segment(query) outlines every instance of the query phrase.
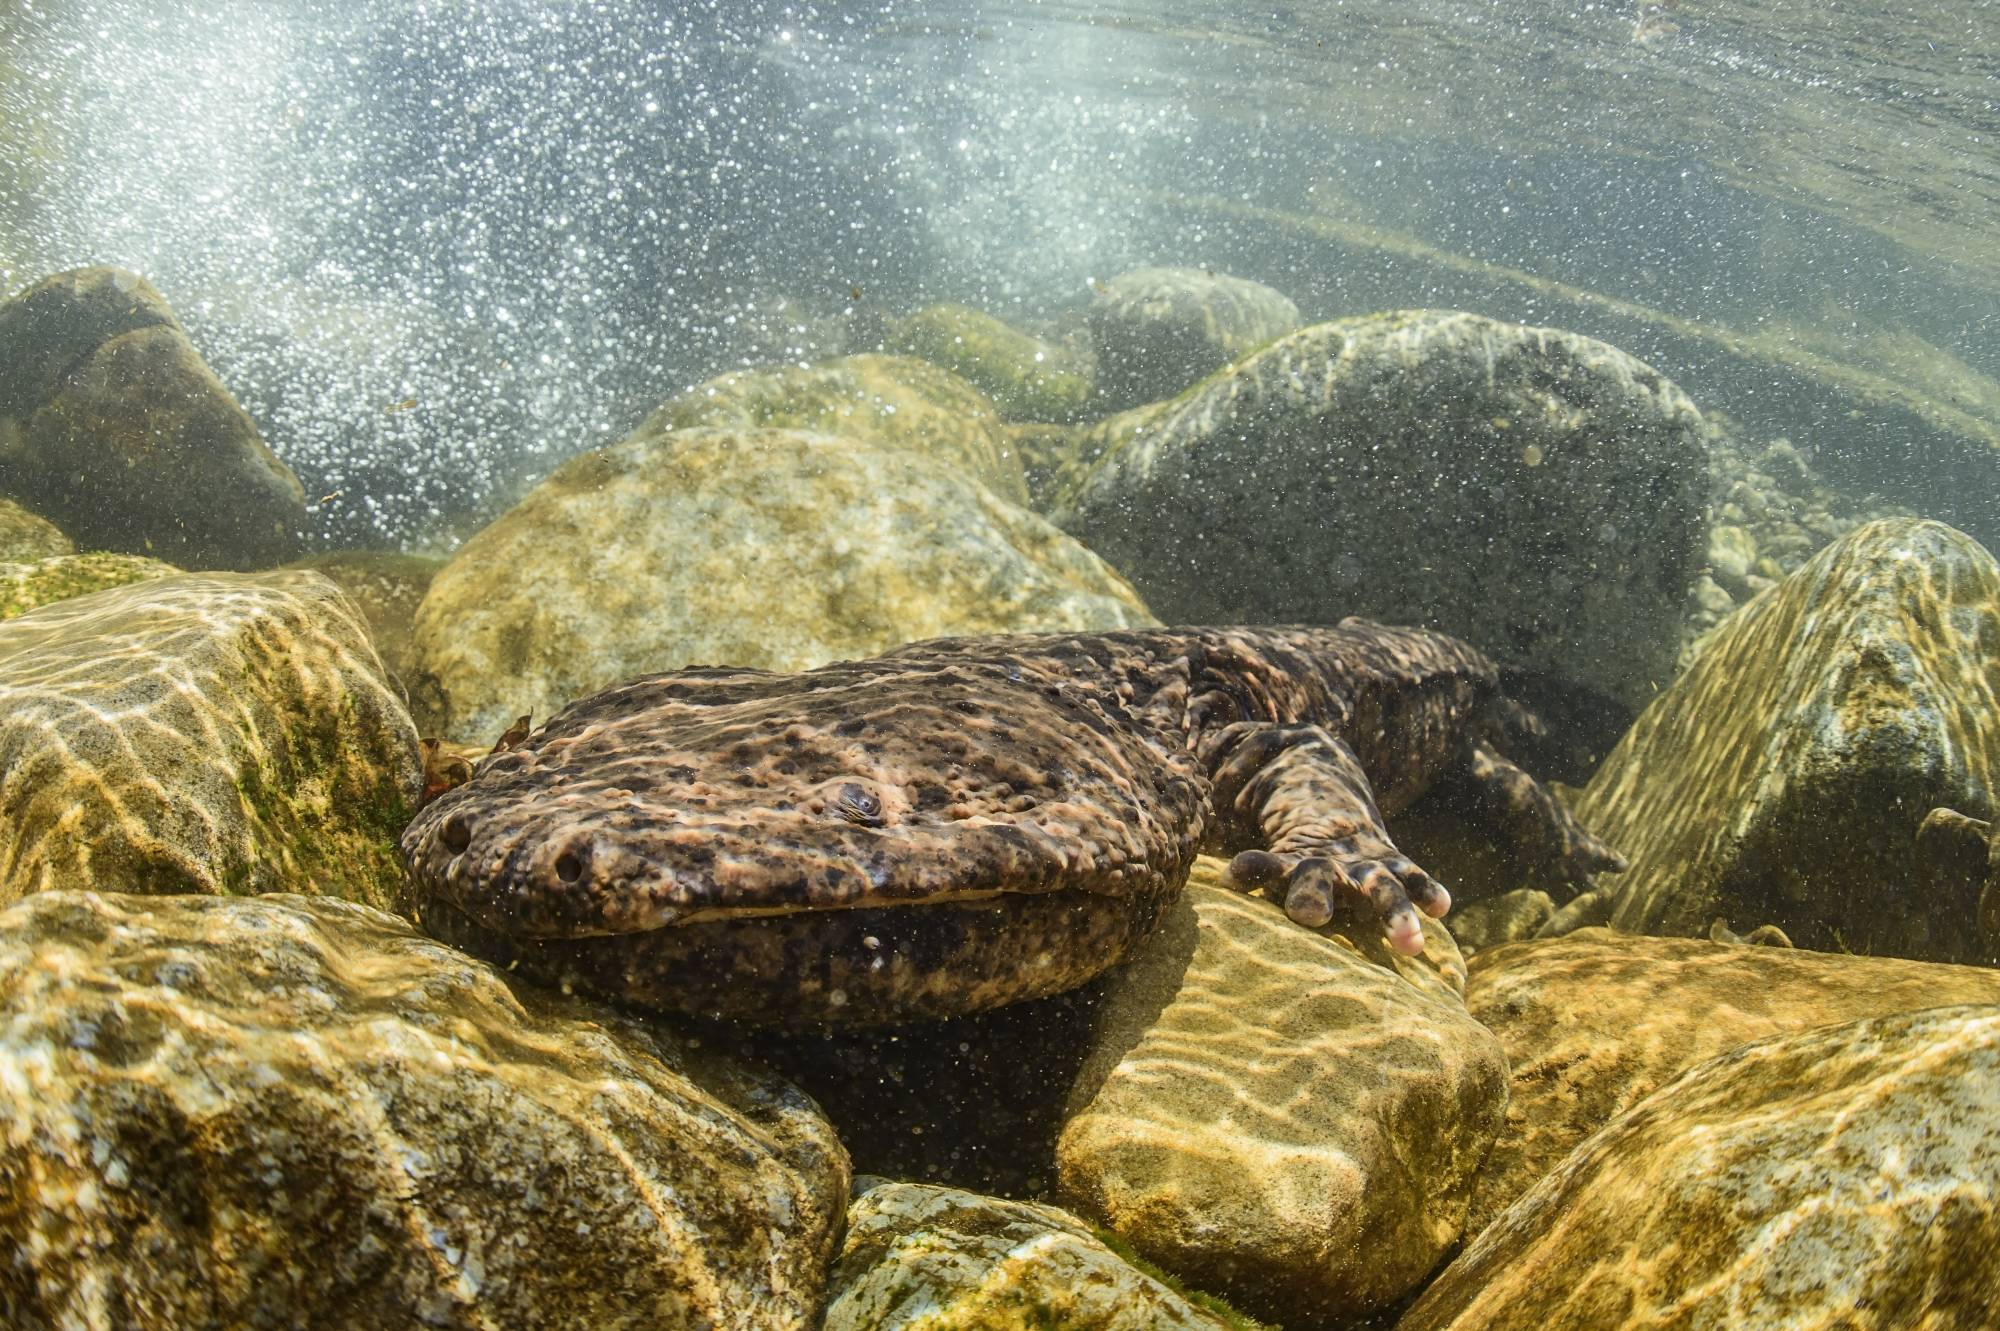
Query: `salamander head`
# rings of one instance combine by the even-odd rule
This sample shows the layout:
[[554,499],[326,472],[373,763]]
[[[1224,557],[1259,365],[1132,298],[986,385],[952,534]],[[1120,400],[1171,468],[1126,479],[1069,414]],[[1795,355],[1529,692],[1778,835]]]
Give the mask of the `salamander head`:
[[517,746],[483,761],[472,779],[424,808],[402,839],[418,909],[439,898],[486,929],[517,940],[626,935],[721,920],[974,900],[1068,889],[1115,896],[1184,869],[1201,821],[1199,789],[1136,733],[1086,699],[1053,696],[1048,681],[1000,662],[837,666],[796,676],[746,671],[686,671],[634,681],[574,705]]

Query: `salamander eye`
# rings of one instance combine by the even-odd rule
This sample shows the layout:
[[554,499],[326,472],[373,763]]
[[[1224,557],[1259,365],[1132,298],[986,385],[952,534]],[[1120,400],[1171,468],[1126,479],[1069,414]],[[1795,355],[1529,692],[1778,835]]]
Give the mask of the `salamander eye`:
[[866,826],[880,826],[883,822],[880,799],[874,794],[856,783],[847,783],[842,786],[836,805],[837,812],[849,822]]

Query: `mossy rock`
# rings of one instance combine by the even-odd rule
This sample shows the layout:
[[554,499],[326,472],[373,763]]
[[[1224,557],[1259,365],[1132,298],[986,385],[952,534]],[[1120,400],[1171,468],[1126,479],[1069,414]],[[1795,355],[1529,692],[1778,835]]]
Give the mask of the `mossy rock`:
[[7,620],[53,603],[141,581],[174,575],[180,571],[169,564],[141,556],[101,552],[46,557],[29,562],[0,564],[0,620]]
[[1996,1287],[1992,1254],[2000,1244],[2000,1122],[2000,1006],[1929,1007],[1746,1043],[1695,1066],[1589,1137],[1465,1249],[1396,1324],[1400,1331],[1534,1331],[1574,1327],[1605,1331],[1700,1327],[1839,1327],[1859,1331],[1990,1327]]
[[1199,1302],[1126,1257],[1079,1219],[1061,1209],[923,1184],[883,1182],[863,1193],[850,1207],[846,1240],[832,1277],[825,1331],[1256,1331],[1256,1324],[1224,1310],[1217,1300]]
[[422,779],[416,732],[353,607],[331,582],[312,572],[257,575],[179,575],[75,597],[0,624],[0,901],[73,886],[156,894],[297,892],[343,897],[383,908],[394,902],[402,871],[395,847]]
[[488,746],[524,712],[542,718],[577,698],[638,674],[701,664],[792,670],[877,654],[901,643],[928,637],[1025,631],[1090,631],[1148,626],[1156,622],[1119,573],[1050,523],[974,480],[909,448],[792,429],[682,429],[659,433],[643,427],[625,442],[571,459],[463,547],[434,580],[415,621],[424,671],[414,692],[448,739]]
[[814,365],[734,372],[703,383],[658,408],[629,439],[648,439],[698,427],[805,430],[828,434],[907,454],[981,483],[1000,497],[1022,504],[1028,496],[1019,461],[1009,443],[999,407],[969,381],[924,359],[863,353]]
[[888,342],[889,349],[922,359],[958,374],[990,397],[1007,420],[1050,422],[1072,421],[1084,409],[1093,388],[1087,360],[1066,347],[1031,336],[990,315],[968,307],[948,304],[926,307],[895,325]]
[[1465,312],[1413,310],[1344,319],[1301,329],[1246,356],[1177,395],[1078,429],[1072,471],[1089,468],[1053,509],[1053,520],[1122,571],[1167,622],[1333,623],[1350,614],[1433,627],[1466,639],[1557,696],[1590,696],[1635,714],[1673,674],[1686,589],[1706,550],[1707,433],[1695,404],[1655,370],[1616,348],[1560,330],[1508,324]]
[[75,548],[56,526],[37,514],[6,498],[0,496],[0,564],[31,562],[73,554]]
[[1600,767],[1574,805],[1579,820],[1628,857],[1630,868],[1559,914],[1549,931],[1604,921],[1630,933],[1706,936],[1718,917],[1740,932],[1775,923],[1800,947],[1962,962],[1990,962],[1993,951],[1977,930],[1977,885],[1941,882],[1920,870],[1912,845],[1923,816],[1938,806],[1989,817],[2000,759],[2000,563],[1966,534],[1936,522],[1890,519],[1867,524],[1823,549],[1795,573],[1733,614],[1697,647],[1686,669],[1648,706]]
[[250,899],[41,892],[0,912],[0,1068],[0,1128],[9,1144],[0,1192],[11,1266],[1,1299],[8,1328],[571,1328],[629,1331],[700,1327],[800,1331],[816,1326],[820,1292],[845,1206],[849,1169],[838,1139],[805,1095],[724,1051],[509,978],[382,913],[349,903],[281,894]]

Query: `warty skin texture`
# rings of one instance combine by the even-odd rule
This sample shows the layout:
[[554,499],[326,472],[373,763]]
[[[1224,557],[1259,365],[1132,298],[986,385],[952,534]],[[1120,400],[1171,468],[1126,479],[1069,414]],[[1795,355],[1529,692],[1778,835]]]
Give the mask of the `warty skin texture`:
[[952,1015],[1073,988],[1120,960],[1150,931],[1201,849],[1238,850],[1231,872],[1240,887],[1269,890],[1301,925],[1324,924],[1349,897],[1366,903],[1400,950],[1422,949],[1418,910],[1442,916],[1449,894],[1393,846],[1382,822],[1444,777],[1469,781],[1475,805],[1534,866],[1576,884],[1623,864],[1495,746],[1521,714],[1501,696],[1494,666],[1469,645],[1440,634],[1349,619],[1334,627],[1196,628],[934,640],[797,674],[702,668],[640,678],[575,703],[425,809],[403,836],[414,909],[439,936],[547,980],[643,1005],[772,1025],[875,1024]]

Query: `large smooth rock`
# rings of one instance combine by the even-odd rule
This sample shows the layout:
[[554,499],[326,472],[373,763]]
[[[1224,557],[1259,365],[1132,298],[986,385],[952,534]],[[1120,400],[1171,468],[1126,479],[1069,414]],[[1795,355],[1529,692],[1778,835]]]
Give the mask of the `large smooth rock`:
[[1411,1290],[1461,1235],[1475,1168],[1493,1140],[1504,1107],[1506,1067],[1496,1040],[1466,1014],[1455,987],[1460,963],[1445,931],[1428,921],[1426,957],[1399,959],[1376,935],[1359,947],[1337,934],[1301,930],[1274,905],[1216,886],[1219,862],[1207,859],[1152,943],[1110,979],[1100,1040],[1078,1082],[1058,1145],[1059,1193],[1067,1206],[1106,1225],[1157,1265],[1290,1329],[1335,1326],[1379,1309]]
[[1334,622],[1349,614],[1434,627],[1469,640],[1503,664],[1590,691],[1636,712],[1673,673],[1687,586],[1706,548],[1707,457],[1703,421],[1692,403],[1661,374],[1613,347],[1562,331],[1508,324],[1465,313],[1412,311],[1324,323],[1293,333],[1175,399],[1119,414],[1083,432],[1083,453],[1101,458],[1054,518],[1126,574],[1167,622]]
[[1015,421],[1065,421],[1075,418],[1090,398],[1092,383],[1089,362],[1070,348],[1029,335],[984,312],[959,305],[937,305],[924,308],[898,322],[889,335],[891,347],[956,373],[990,397],[1004,418]]
[[1997,940],[1980,940],[1975,922],[1977,888],[1917,873],[1911,845],[1924,814],[1938,805],[1990,817],[2000,747],[2000,565],[1970,537],[1934,522],[1883,519],[1844,536],[1720,626],[1608,756],[1574,806],[1579,820],[1628,856],[1631,867],[1558,922],[1609,921],[1628,932],[1700,935],[1720,916],[1738,931],[1775,923],[1800,947],[1957,961],[1992,959]]
[[709,1327],[755,1331],[811,1326],[844,1202],[848,1168],[839,1144],[805,1096],[747,1067],[577,1001],[523,987],[383,914],[345,902],[280,895],[253,899],[148,898],[65,891],[37,894],[0,915],[0,1240],[12,1257],[0,1275],[0,1321],[13,1328],[296,1328]]
[[998,495],[1019,504],[1028,500],[1021,462],[995,403],[965,378],[921,358],[870,353],[840,358],[815,365],[738,371],[709,380],[661,406],[634,432],[633,439],[700,427],[738,430],[797,429],[853,438],[883,450],[899,450],[981,483]]
[[451,738],[490,744],[521,713],[545,717],[569,701],[635,675],[698,663],[788,670],[873,655],[913,638],[986,632],[1109,629],[1156,624],[1119,574],[1047,522],[963,475],[905,449],[799,430],[681,429],[639,433],[619,445],[581,456],[552,473],[516,507],[469,541],[436,576],[417,613],[416,638],[426,677],[417,692]]
[[153,556],[185,566],[239,568],[278,562],[296,549],[306,517],[299,480],[264,444],[255,425],[202,360],[159,293],[142,278],[121,269],[98,267],[57,274],[0,306],[0,487],[50,517],[72,540],[87,547]]
[[1470,962],[1465,1005],[1501,1041],[1510,1068],[1510,1092],[1504,1128],[1477,1177],[1467,1231],[1475,1234],[1593,1133],[1698,1062],[1755,1039],[1949,1004],[2000,1004],[2000,970],[1884,958],[1624,935],[1593,927],[1559,939],[1513,944],[1477,954]]
[[1075,1217],[1056,1208],[921,1184],[883,1183],[865,1192],[849,1209],[847,1236],[831,1280],[825,1331],[1040,1331],[1225,1331],[1229,1324],[1123,1260]]
[[2000,1006],[1934,1008],[1747,1044],[1698,1066],[1592,1137],[1473,1241],[1398,1323],[1398,1331],[1545,1331],[1549,1329],[1842,1327],[1855,1331],[1973,1331],[1991,1326],[2000,1286],[2000,1115]]
[[381,906],[393,901],[402,873],[395,846],[421,782],[417,735],[351,604],[324,577],[296,572],[255,575],[219,574],[159,578],[65,600],[0,623],[0,900],[83,883],[106,890],[169,894],[292,891],[341,896]]
[[1300,325],[1300,313],[1291,299],[1260,283],[1198,267],[1149,267],[1122,273],[1097,287],[1087,313],[1097,364],[1093,408],[1102,414],[1172,397],[1203,377]]

